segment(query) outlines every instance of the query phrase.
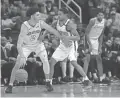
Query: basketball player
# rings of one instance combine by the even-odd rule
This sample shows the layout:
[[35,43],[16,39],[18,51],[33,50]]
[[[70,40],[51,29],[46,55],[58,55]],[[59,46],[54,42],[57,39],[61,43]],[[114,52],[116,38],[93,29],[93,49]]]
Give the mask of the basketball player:
[[[60,40],[60,44],[55,51],[52,56],[50,60],[50,72],[51,86],[52,84],[52,79],[54,72],[54,68],[55,64],[59,61],[63,61],[64,60],[69,56],[70,56],[69,58],[71,63],[82,76],[83,76],[85,80],[84,82],[86,86],[91,85],[91,83],[88,78],[87,76],[80,65],[77,64],[77,61],[75,55],[76,55],[75,53],[74,44],[75,46],[74,41],[78,41],[80,38],[78,33],[75,28],[74,29],[73,22],[69,19],[68,18],[68,10],[65,8],[63,8],[58,11],[58,16],[59,18],[56,24],[56,28],[60,33],[64,39],[62,40]],[[70,55],[70,53],[71,52],[74,54]]]
[[45,29],[54,34],[55,34],[59,39],[60,35],[57,30],[54,29],[43,21],[39,19],[41,19],[41,12],[40,14],[39,9],[35,8],[29,8],[27,12],[27,16],[31,17],[30,18],[29,20],[24,22],[21,27],[21,29],[18,40],[17,46],[19,54],[17,58],[16,64],[15,65],[12,71],[9,85],[6,90],[5,92],[8,93],[12,93],[12,89],[14,80],[15,80],[15,73],[20,67],[24,67],[26,63],[27,58],[30,54],[31,52],[35,52],[36,54],[36,56],[40,57],[41,60],[43,64],[43,69],[45,74],[46,82],[46,87],[48,91],[51,91],[50,83],[49,78],[49,64],[47,55],[44,45],[42,41],[44,38],[44,33],[42,36],[41,31],[43,29]]
[[[90,55],[95,56],[97,63],[98,72],[100,77],[99,81],[98,79],[97,79],[98,81],[98,82],[102,82],[105,77],[104,78],[103,72],[103,68],[101,56],[102,50],[102,45],[103,39],[104,29],[106,25],[107,27],[106,22],[107,21],[105,21],[103,12],[99,12],[97,15],[97,17],[91,19],[87,27],[86,32],[86,37],[89,47],[89,49]],[[84,67],[86,71],[88,70],[88,66],[86,66]],[[87,63],[86,65],[88,65]],[[97,76],[95,77],[97,78]]]

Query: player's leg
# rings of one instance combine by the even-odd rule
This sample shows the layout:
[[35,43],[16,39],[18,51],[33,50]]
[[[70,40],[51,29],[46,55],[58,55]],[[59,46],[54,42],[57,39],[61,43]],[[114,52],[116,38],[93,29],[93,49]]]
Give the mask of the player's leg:
[[40,44],[36,49],[35,54],[36,52],[36,56],[40,57],[41,60],[43,64],[43,70],[45,74],[46,83],[46,87],[48,91],[52,91],[53,89],[50,85],[49,72],[50,74],[50,65],[49,64],[47,52],[45,48],[44,44]]
[[86,54],[85,58],[84,59],[84,63],[83,68],[86,74],[87,74],[88,70],[88,68],[90,60],[90,54]]
[[[15,80],[15,76],[16,72],[21,66],[22,65],[21,62],[21,56],[19,55],[18,54],[16,63],[14,67],[15,68],[13,68],[11,73],[10,82],[8,87],[5,92],[8,93],[12,93],[12,87]],[[31,52],[32,51],[26,48],[23,48],[22,47],[24,56],[26,59],[27,61],[27,58]]]
[[63,78],[66,77],[67,64],[67,61],[63,61],[59,63],[61,64],[60,65],[62,70],[62,73],[63,77],[62,75]]
[[45,50],[41,52],[40,52],[38,56],[39,56],[43,64],[43,70],[45,74],[46,81],[49,81],[49,77],[50,69],[48,58],[48,56],[46,50]]
[[70,61],[69,63],[69,70],[70,82],[73,82],[74,72],[74,67],[71,63]]
[[60,45],[55,51],[52,56],[50,60],[50,73],[51,85],[52,83],[52,79],[54,72],[54,68],[55,64],[59,61],[63,61],[66,57],[67,59],[68,54],[69,53],[67,53],[60,48]]
[[77,63],[77,50],[76,52],[74,48],[73,48],[70,53],[69,58],[71,63],[78,72],[78,73],[82,75],[83,77],[84,84],[88,86],[89,85],[90,85],[89,79],[88,78],[82,67]]
[[64,61],[60,62],[61,67],[62,71],[62,81],[64,82],[68,82],[69,81],[67,75],[66,76],[67,66],[67,57]]
[[109,80],[105,80],[105,75],[103,73],[103,67],[101,55],[97,55],[96,58],[98,71],[100,79],[101,80],[99,81],[104,83],[104,79],[106,84],[107,82],[109,85],[110,81]]

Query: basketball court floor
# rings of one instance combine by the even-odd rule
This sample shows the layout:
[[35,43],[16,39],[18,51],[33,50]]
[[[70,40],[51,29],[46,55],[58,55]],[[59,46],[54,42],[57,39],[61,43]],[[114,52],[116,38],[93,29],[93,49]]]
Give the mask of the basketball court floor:
[[15,86],[13,89],[13,93],[11,94],[5,94],[4,91],[6,88],[7,87],[1,87],[1,97],[59,97],[63,98],[70,97],[74,98],[75,97],[111,97],[115,98],[113,97],[118,97],[120,98],[120,81],[116,81],[118,82],[110,83],[112,84],[108,86],[106,85],[94,84],[93,87],[89,88],[84,88],[86,89],[81,88],[81,85],[77,83],[78,84],[72,84],[70,83],[57,85],[53,85],[54,89],[54,91],[52,92],[47,92],[44,85],[28,86]]

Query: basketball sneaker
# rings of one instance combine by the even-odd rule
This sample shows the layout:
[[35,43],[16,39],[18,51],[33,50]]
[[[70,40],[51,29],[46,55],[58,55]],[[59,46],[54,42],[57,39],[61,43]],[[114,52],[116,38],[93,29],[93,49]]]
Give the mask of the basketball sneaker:
[[101,83],[104,84],[110,85],[111,83],[110,79],[108,78],[104,78],[106,79],[103,79]]
[[9,85],[5,91],[5,93],[12,93],[12,87],[14,86]]
[[53,88],[51,84],[50,85],[50,81],[48,81],[47,83],[46,81],[46,85],[47,91],[51,92],[49,91],[53,91]]
[[87,87],[92,87],[93,85],[93,83],[89,80],[84,80],[83,85]]
[[60,80],[64,82],[69,82],[69,77],[65,76],[65,77]]

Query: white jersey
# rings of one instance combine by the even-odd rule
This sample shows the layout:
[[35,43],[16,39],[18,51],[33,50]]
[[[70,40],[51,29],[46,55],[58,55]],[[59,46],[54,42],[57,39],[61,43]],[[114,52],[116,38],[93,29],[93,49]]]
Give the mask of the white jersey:
[[36,47],[40,42],[38,40],[39,36],[41,32],[41,22],[44,22],[42,21],[37,22],[39,23],[35,23],[37,24],[33,27],[29,25],[28,21],[25,21],[24,23],[28,29],[28,31],[25,35],[24,33],[24,37],[23,40],[24,38],[23,42],[24,40],[23,44],[23,48],[24,46],[27,47]]
[[93,26],[90,31],[89,36],[92,46],[92,50],[91,54],[95,55],[99,55],[98,54],[99,43],[98,40],[103,31],[105,24],[105,19],[104,19],[100,22],[96,19],[98,18],[93,18],[94,21],[95,19],[95,24]]
[[95,19],[95,24],[94,25],[91,29],[89,35],[90,39],[98,39],[102,33],[102,32],[104,28],[105,23],[105,19],[104,19],[100,22],[96,19],[98,18],[93,18],[94,21]]
[[[69,18],[65,23],[64,25],[60,26],[59,21],[58,19],[57,24],[57,26],[56,27],[58,31],[64,35],[68,36],[72,36],[71,33],[66,30],[66,26],[70,20]],[[69,47],[73,45],[74,41],[70,41],[69,46]],[[63,43],[61,39],[60,41],[60,44],[64,45],[65,47],[64,43],[64,41]]]

